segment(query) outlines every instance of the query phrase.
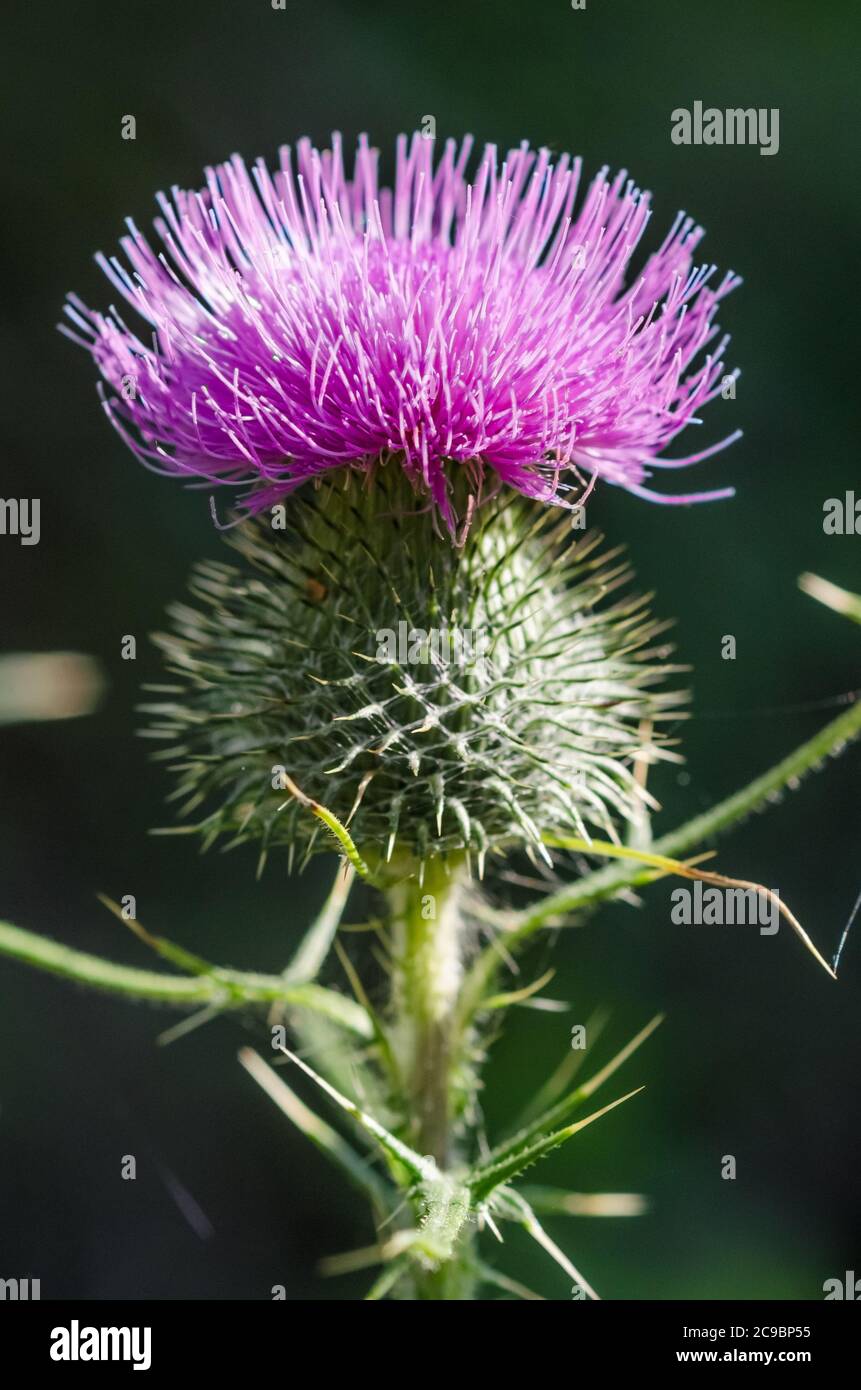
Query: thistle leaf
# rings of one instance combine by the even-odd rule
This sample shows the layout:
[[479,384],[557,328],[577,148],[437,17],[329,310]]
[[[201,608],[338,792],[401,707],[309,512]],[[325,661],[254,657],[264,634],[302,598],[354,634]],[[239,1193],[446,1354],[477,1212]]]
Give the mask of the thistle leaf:
[[664,1015],[658,1014],[633,1038],[596,1074],[523,1128],[510,1139],[495,1147],[487,1159],[488,1163],[497,1163],[513,1152],[521,1150],[539,1136],[551,1132],[555,1126],[561,1124],[578,1105],[592,1096],[607,1079],[612,1076],[651,1035],[663,1021]]
[[[557,1067],[548,1079],[530,1099],[512,1125],[512,1133],[524,1128],[553,1104],[562,1096],[577,1073],[583,1065],[587,1055],[585,1050],[569,1049]],[[586,1032],[593,1044],[600,1036],[607,1024],[608,1016],[605,1011],[597,1011],[587,1019]]]
[[552,1258],[587,1296],[591,1300],[600,1301],[600,1297],[571,1261],[549,1236],[540,1223],[531,1207],[521,1193],[507,1187],[500,1189],[495,1199],[501,1214],[521,1225],[527,1232]]
[[351,1182],[367,1197],[378,1212],[383,1213],[391,1210],[397,1193],[387,1186],[374,1170],[355,1152],[346,1140],[306,1106],[290,1089],[278,1074],[251,1048],[245,1047],[238,1052],[239,1062],[277,1106],[310,1141],[347,1175]]
[[391,1158],[395,1159],[406,1171],[413,1182],[420,1183],[424,1181],[437,1179],[441,1176],[434,1160],[417,1153],[391,1133],[378,1121],[345,1096],[316,1072],[304,1061],[286,1048],[280,1047],[280,1051],[316,1083],[333,1101],[359,1124]]
[[495,1189],[509,1182],[530,1166],[564,1143],[575,1134],[620,1105],[642,1091],[645,1087],[639,1087],[581,1120],[556,1131],[512,1148],[500,1159],[481,1165],[472,1172],[467,1180],[474,1205],[478,1205],[487,1199]]

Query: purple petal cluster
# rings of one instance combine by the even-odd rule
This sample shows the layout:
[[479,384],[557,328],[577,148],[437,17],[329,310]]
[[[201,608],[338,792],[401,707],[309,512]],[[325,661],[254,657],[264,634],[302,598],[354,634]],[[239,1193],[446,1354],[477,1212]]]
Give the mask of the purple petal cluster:
[[258,511],[322,471],[345,466],[370,470],[379,461],[394,460],[454,528],[454,474],[464,469],[474,498],[502,483],[545,502],[573,503],[590,476],[661,502],[690,502],[729,495],[732,489],[667,496],[645,486],[652,470],[692,464],[730,443],[734,435],[687,458],[664,459],[663,452],[721,388],[725,344],[713,320],[719,302],[739,281],[693,261],[703,230],[680,213],[660,247],[633,274],[630,267],[650,216],[648,194],[602,169],[579,197],[581,161],[522,146],[500,159],[489,145],[470,173],[471,140],[447,141],[435,163],[435,141],[418,134],[398,139],[393,189],[379,186],[378,153],[362,137],[348,178],[339,136],[321,153],[307,139],[282,150],[275,174],[259,160],[250,171],[239,157],[207,171],[205,190],[159,195],[158,252],[131,222],[121,244],[125,259],[97,257],[113,286],[148,327],[130,328],[114,307],[104,315],[69,297],[70,334],[90,349],[103,379],[106,412],[140,459],[162,473],[244,489],[243,505]]

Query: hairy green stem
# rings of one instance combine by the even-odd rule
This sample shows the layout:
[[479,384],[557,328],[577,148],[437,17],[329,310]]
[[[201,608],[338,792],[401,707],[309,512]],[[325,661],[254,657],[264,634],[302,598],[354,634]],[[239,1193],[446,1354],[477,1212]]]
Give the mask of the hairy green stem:
[[453,1028],[462,976],[459,864],[437,858],[429,861],[422,883],[410,878],[388,890],[395,941],[395,965],[393,997],[397,1042],[412,1108],[412,1143],[423,1153],[431,1156],[444,1169],[450,1157]]
[[367,1013],[354,1001],[311,982],[290,984],[279,976],[215,969],[209,973],[188,976],[163,973],[118,964],[0,921],[0,954],[79,983],[113,993],[183,1007],[213,1005],[224,1008],[256,1004],[279,1003],[309,1009],[323,1014],[363,1037],[370,1038],[374,1032]]

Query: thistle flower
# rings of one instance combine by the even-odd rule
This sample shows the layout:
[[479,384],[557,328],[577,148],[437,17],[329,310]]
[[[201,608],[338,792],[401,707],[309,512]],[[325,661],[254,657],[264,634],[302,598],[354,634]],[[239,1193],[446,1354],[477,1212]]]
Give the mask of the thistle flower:
[[642,723],[678,717],[679,694],[653,690],[672,670],[645,600],[625,591],[631,573],[617,551],[602,553],[596,533],[577,533],[569,519],[511,494],[482,506],[462,547],[441,544],[422,513],[404,508],[411,491],[401,471],[390,463],[369,480],[341,474],[297,495],[285,510],[285,530],[273,530],[262,517],[230,533],[245,565],[208,562],[198,566],[192,585],[198,607],[174,606],[173,631],[157,639],[179,684],[162,689],[150,735],[170,742],[164,755],[178,771],[185,811],[206,811],[197,827],[208,843],[220,836],[289,846],[291,858],[331,847],[317,820],[286,791],[282,773],[349,827],[363,857],[380,865],[394,855],[402,868],[441,855],[484,854],[521,847],[535,854],[552,834],[588,836],[590,826],[614,838],[616,822],[637,819],[644,793],[632,770],[635,760],[667,756],[660,737],[642,730]]
[[167,254],[157,254],[131,221],[121,244],[128,263],[97,257],[110,281],[150,328],[138,334],[112,309],[106,316],[69,297],[67,332],[90,349],[104,381],[106,413],[141,460],[157,471],[211,485],[243,487],[242,504],[254,512],[278,501],[308,478],[342,466],[367,471],[380,461],[396,458],[417,492],[430,498],[451,529],[457,526],[452,479],[462,473],[468,478],[467,520],[478,497],[504,483],[533,499],[564,504],[588,474],[660,502],[684,503],[731,495],[731,489],[666,496],[645,486],[653,470],[681,468],[723,448],[735,435],[686,458],[665,459],[663,452],[720,389],[726,338],[716,342],[715,310],[739,279],[730,273],[713,286],[715,267],[692,264],[703,230],[680,212],[661,246],[624,285],[649,217],[649,195],[602,169],[578,204],[581,161],[520,146],[499,163],[495,147],[487,146],[470,181],[467,173],[472,141],[447,141],[435,168],[433,139],[399,138],[394,188],[379,187],[376,151],[360,138],[352,179],[346,176],[340,137],[321,154],[306,139],[281,151],[280,169],[273,176],[259,160],[250,175],[239,156],[206,172],[206,190],[158,195],[163,216],[154,223]]
[[[133,273],[102,261],[111,279],[154,329],[152,345],[73,299],[68,309],[108,384],[107,412],[148,465],[192,480],[243,487],[244,524],[226,537],[241,563],[201,563],[191,584],[196,603],[173,606],[171,631],[158,638],[174,680],[149,708],[184,807],[205,842],[280,844],[304,862],[332,834],[348,863],[279,976],[222,967],[136,924],[134,934],[175,967],[170,973],[124,967],[0,922],[0,953],[99,988],[199,1009],[181,1032],[223,1010],[268,1008],[271,1045],[350,1120],[349,1136],[320,1119],[256,1051],[242,1048],[241,1063],[285,1114],[369,1198],[378,1241],[327,1264],[329,1272],[382,1264],[366,1297],[471,1300],[484,1286],[530,1300],[535,1295],[482,1258],[480,1233],[513,1221],[559,1265],[574,1296],[598,1297],[536,1215],[582,1212],[579,1195],[519,1185],[536,1163],[639,1093],[641,1087],[577,1113],[656,1030],[659,1014],[572,1091],[573,1066],[563,1060],[498,1136],[486,1133],[481,1068],[505,1008],[536,1000],[549,975],[502,991],[499,979],[540,931],[665,874],[777,894],[679,858],[770,800],[861,732],[860,701],[775,767],[646,849],[641,847],[646,765],[672,753],[660,724],[678,719],[681,695],[662,684],[675,668],[645,598],[630,594],[628,565],[575,517],[542,504],[572,506],[585,473],[649,497],[649,472],[696,461],[662,458],[663,450],[715,392],[723,367],[712,317],[734,276],[714,288],[690,260],[702,232],[683,216],[626,289],[624,279],[648,218],[647,197],[602,171],[575,212],[580,163],[520,148],[499,168],[491,148],[468,183],[469,144],[448,144],[435,170],[430,142],[400,142],[395,190],[378,190],[375,156],[361,141],[352,182],[346,181],[339,141],[323,156],[302,142],[295,180],[288,150],[274,178],[259,164],[252,181],[239,159],[211,172],[203,195],[175,194],[159,226],[174,268],[132,230],[124,245]],[[473,862],[521,850],[552,863],[547,846],[625,862],[548,886],[523,909],[510,910],[469,879]],[[373,963],[390,974],[387,1004],[336,939],[356,870],[375,892]],[[334,944],[355,998],[319,981]],[[592,1210],[633,1215],[643,1203],[599,1193]],[[856,613],[854,597],[817,582],[833,606]],[[780,910],[830,974],[835,975],[784,903]],[[459,539],[451,546],[427,520],[432,508]]]

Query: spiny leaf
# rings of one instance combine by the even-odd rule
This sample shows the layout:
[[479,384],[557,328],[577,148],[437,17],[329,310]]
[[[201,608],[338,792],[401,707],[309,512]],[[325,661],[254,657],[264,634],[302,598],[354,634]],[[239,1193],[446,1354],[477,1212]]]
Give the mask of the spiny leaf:
[[527,1232],[552,1258],[592,1301],[600,1301],[599,1296],[567,1256],[560,1249],[544,1230],[526,1199],[517,1191],[507,1187],[500,1190],[495,1199],[503,1215],[521,1225]]
[[420,1155],[392,1134],[378,1121],[346,1097],[295,1054],[281,1046],[281,1051],[302,1070],[373,1138],[384,1152],[405,1169],[411,1181],[410,1197],[418,1213],[418,1228],[410,1233],[399,1232],[394,1239],[400,1242],[408,1239],[410,1252],[428,1268],[434,1268],[450,1258],[460,1231],[470,1212],[470,1193],[468,1187],[448,1174],[441,1172],[432,1158]]
[[[567,1049],[560,1063],[545,1083],[532,1096],[512,1125],[512,1132],[516,1133],[527,1126],[560,1098],[583,1065],[587,1055],[586,1050]],[[586,1033],[594,1045],[606,1026],[609,1016],[605,1010],[597,1010],[589,1017],[586,1024]]]
[[663,1021],[664,1015],[659,1013],[633,1038],[597,1073],[506,1141],[495,1147],[486,1161],[495,1164],[514,1151],[521,1149],[539,1135],[548,1133],[557,1126],[583,1101],[590,1098],[599,1088],[651,1035]]
[[335,1164],[339,1167],[381,1213],[390,1210],[396,1195],[352,1148],[346,1140],[306,1106],[290,1089],[271,1067],[251,1048],[245,1047],[238,1052],[239,1061],[257,1083],[302,1133]]
[[522,1223],[527,1232],[583,1291],[591,1301],[600,1301],[600,1297],[591,1285],[573,1263],[555,1243],[540,1224],[532,1211],[524,1217]]
[[391,1133],[379,1122],[346,1097],[316,1072],[304,1061],[285,1047],[279,1047],[286,1057],[305,1073],[368,1133],[389,1156],[397,1160],[406,1170],[412,1180],[418,1182],[437,1178],[441,1175],[434,1161],[417,1153]]
[[581,1120],[510,1151],[501,1160],[479,1166],[467,1179],[474,1203],[478,1205],[489,1197],[495,1188],[505,1184],[596,1120],[642,1091],[645,1087],[639,1087]]

